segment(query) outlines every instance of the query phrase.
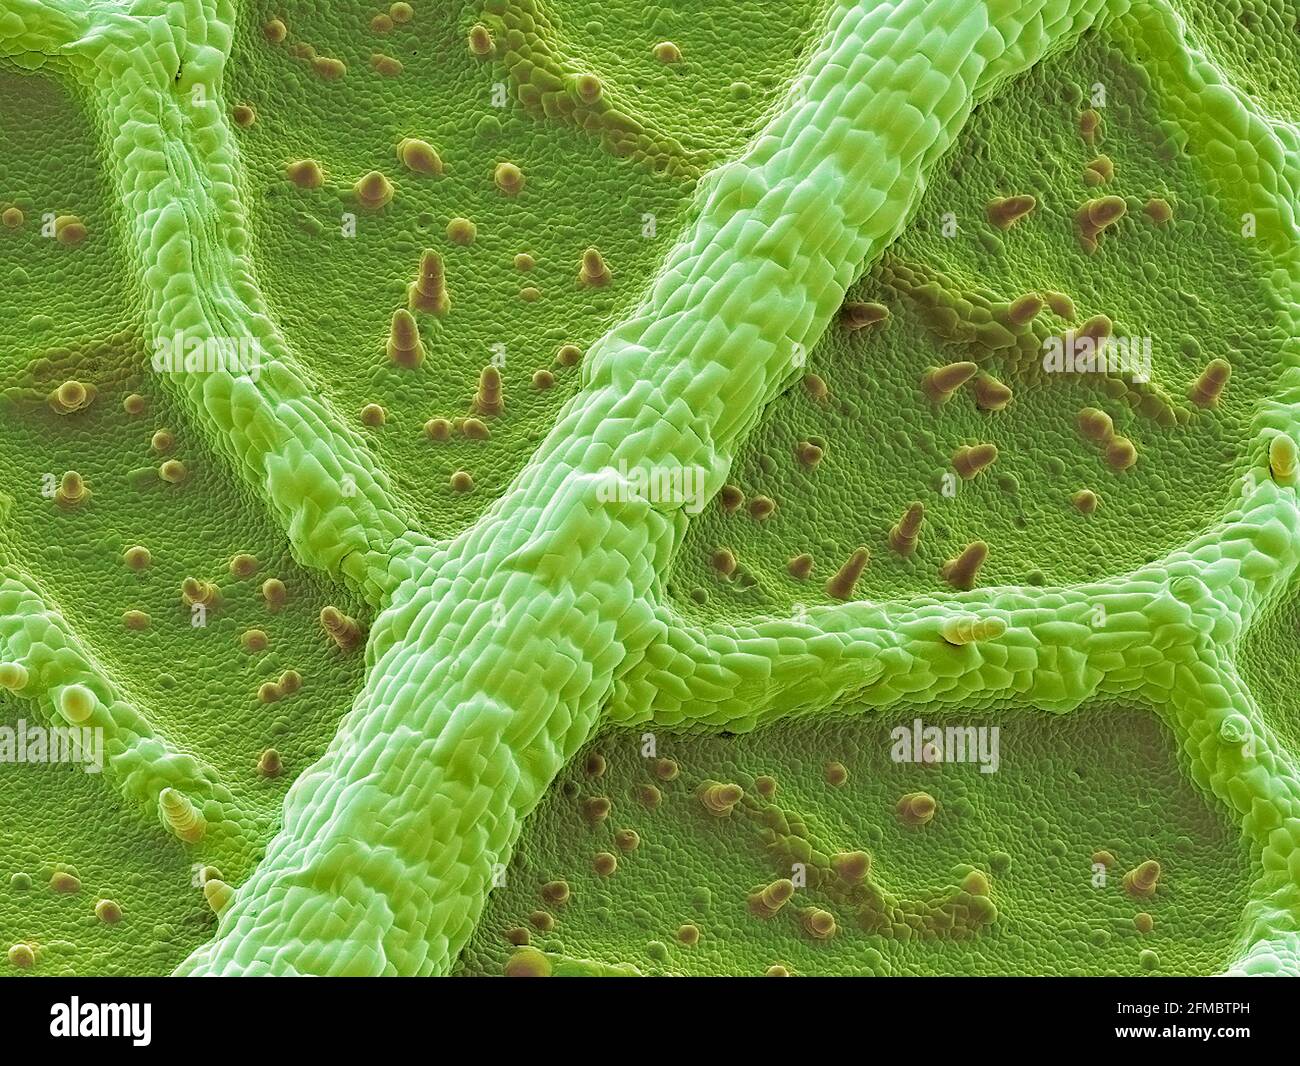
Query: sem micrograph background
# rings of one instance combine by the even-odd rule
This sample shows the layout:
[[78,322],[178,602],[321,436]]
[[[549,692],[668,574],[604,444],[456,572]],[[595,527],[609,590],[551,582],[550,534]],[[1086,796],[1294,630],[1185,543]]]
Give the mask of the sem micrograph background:
[[[1293,0],[402,0],[389,6],[345,0],[0,0],[0,949],[9,975],[1293,975],[1300,971],[1300,611],[1293,582],[1299,557],[1300,12]],[[56,758],[54,739],[74,734],[103,759]]]

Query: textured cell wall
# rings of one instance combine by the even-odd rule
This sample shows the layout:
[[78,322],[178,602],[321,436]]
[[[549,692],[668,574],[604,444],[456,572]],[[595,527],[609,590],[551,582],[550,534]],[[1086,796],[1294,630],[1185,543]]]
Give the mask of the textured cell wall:
[[[40,832],[0,850],[10,884],[0,912],[12,969],[44,973],[102,969],[105,938],[124,933],[123,970],[185,974],[1292,972],[1298,962],[1295,737],[1280,676],[1297,551],[1295,131],[1279,71],[1295,69],[1295,19],[1279,4],[1222,13],[1160,2],[804,3],[769,14],[502,0],[434,8],[141,2],[126,10],[12,0],[0,10],[0,79],[22,108],[1,118],[0,228],[2,449],[12,473],[0,498],[0,695],[9,719],[102,726],[109,755],[102,780],[77,785],[124,856],[121,875],[86,859],[85,826],[61,837],[36,775],[76,770],[4,764]],[[888,759],[888,729],[917,715],[1002,731],[1005,761],[993,772]],[[1043,345],[1084,336],[1150,343],[1150,377],[1045,369]],[[157,341],[253,342],[259,366],[154,365]],[[644,489],[662,471],[694,478],[688,495]]]

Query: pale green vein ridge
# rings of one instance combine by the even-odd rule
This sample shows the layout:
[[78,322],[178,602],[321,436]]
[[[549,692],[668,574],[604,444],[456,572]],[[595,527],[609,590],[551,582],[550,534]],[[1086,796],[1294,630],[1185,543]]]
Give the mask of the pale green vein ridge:
[[[377,606],[391,589],[390,557],[413,528],[386,475],[379,470],[357,432],[344,424],[297,365],[284,337],[270,317],[253,273],[250,238],[237,187],[239,160],[221,97],[224,65],[231,45],[232,4],[134,4],[129,15],[118,12],[66,48],[80,76],[90,83],[107,142],[109,165],[119,189],[141,278],[151,342],[182,333],[186,342],[248,338],[260,348],[256,374],[240,367],[194,371],[169,366],[160,370],[243,475],[263,492],[299,560],[348,582]],[[35,32],[24,29],[20,44]]]
[[[14,695],[35,705],[46,724],[102,731],[104,772],[127,800],[156,822],[161,821],[158,798],[164,789],[176,789],[198,807],[205,820],[204,853],[237,855],[250,851],[258,832],[265,828],[241,810],[231,794],[212,771],[192,755],[172,745],[124,693],[30,576],[9,566],[0,569],[0,662],[15,664],[23,670],[26,682],[14,690]],[[85,689],[95,697],[90,715],[80,720],[69,719],[61,708],[69,688]]]
[[892,5],[842,4],[788,107],[741,157],[704,182],[698,224],[673,251],[640,310],[589,351],[585,383],[529,466],[476,526],[454,542],[437,574],[421,573],[399,587],[372,629],[367,684],[326,755],[296,782],[286,801],[284,828],[221,919],[217,940],[191,956],[178,973],[426,974],[447,972],[482,909],[492,864],[504,860],[524,818],[564,762],[590,734],[616,677],[654,638],[659,584],[687,522],[680,508],[600,501],[600,472],[624,459],[629,469],[652,462],[703,467],[715,492],[726,474],[735,444],[793,372],[796,343],[809,347],[824,329],[862,265],[898,233],[920,194],[926,169],[947,150],[980,94],[1093,21],[1101,2],[937,5],[908,1]]
[[[1160,88],[1183,128],[1199,131],[1225,203],[1261,211],[1263,243],[1277,258],[1271,279],[1287,329],[1280,396],[1260,409],[1250,464],[1227,517],[1167,559],[1123,578],[1070,590],[1005,590],[814,610],[805,618],[694,630],[658,605],[660,584],[687,520],[678,508],[598,502],[599,476],[612,463],[701,465],[716,492],[737,444],[816,340],[852,279],[905,224],[927,170],[951,142],[973,103],[1097,18],[1104,4],[904,4],[835,8],[828,37],[780,115],[743,156],[702,183],[700,221],[674,250],[640,309],[589,353],[585,393],[568,408],[536,458],[478,526],[437,550],[390,513],[384,485],[367,485],[364,503],[343,505],[315,482],[352,472],[305,453],[333,447],[329,414],[297,407],[295,373],[248,397],[232,382],[186,388],[269,492],[304,561],[348,576],[376,602],[395,592],[371,634],[368,683],[330,751],[290,792],[284,832],[222,920],[221,938],[182,968],[194,972],[444,973],[480,910],[490,861],[504,858],[523,818],[564,760],[588,737],[607,693],[613,718],[738,728],[847,696],[878,706],[905,699],[962,700],[1012,694],[1058,712],[1094,695],[1134,694],[1168,709],[1198,784],[1237,810],[1262,859],[1236,972],[1295,971],[1294,769],[1265,732],[1228,656],[1261,602],[1292,582],[1300,540],[1294,486],[1273,481],[1265,457],[1271,434],[1296,431],[1296,129],[1261,115],[1195,47],[1167,3],[1105,5],[1165,76]],[[277,343],[246,270],[247,240],[233,187],[237,162],[221,117],[190,116],[170,96],[218,71],[230,46],[231,6],[142,4],[95,15],[95,29],[82,33],[78,8],[60,4],[47,22],[30,2],[0,12],[0,52],[96,58],[104,100],[117,109],[119,170],[206,189],[197,214],[167,210],[135,190],[145,266],[184,274],[192,287],[151,310],[226,328],[259,321]],[[1000,616],[1009,626],[996,640],[954,648],[935,633],[953,612]],[[1264,739],[1265,757],[1239,766],[1209,743],[1232,713]],[[125,55],[139,24],[165,64],[163,74]],[[286,431],[312,444],[277,467],[267,456]],[[212,218],[236,228],[227,248],[195,237]],[[132,93],[158,107],[147,121],[132,110]],[[157,157],[136,159],[128,130]],[[1106,622],[1078,629],[1100,603]]]

